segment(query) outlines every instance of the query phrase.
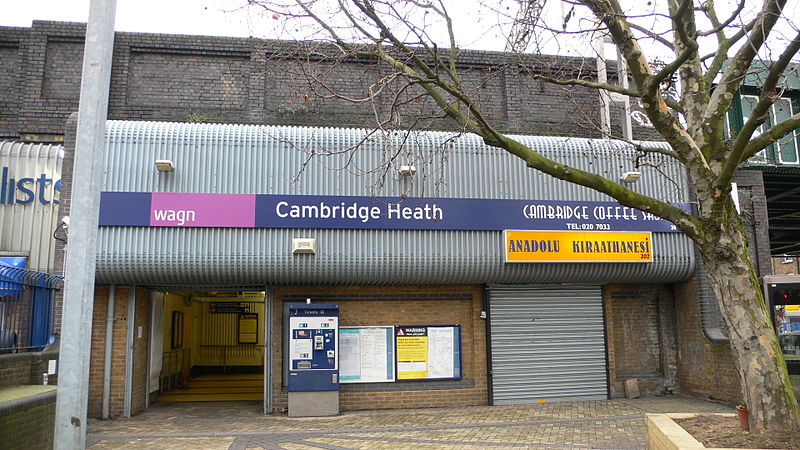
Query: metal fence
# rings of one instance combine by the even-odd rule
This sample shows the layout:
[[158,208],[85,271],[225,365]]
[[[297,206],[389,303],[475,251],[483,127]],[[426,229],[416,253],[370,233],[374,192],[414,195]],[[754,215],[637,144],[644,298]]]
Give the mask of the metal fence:
[[62,288],[63,277],[27,269],[0,265],[0,353],[18,352],[22,350],[38,351],[54,341],[55,294]]

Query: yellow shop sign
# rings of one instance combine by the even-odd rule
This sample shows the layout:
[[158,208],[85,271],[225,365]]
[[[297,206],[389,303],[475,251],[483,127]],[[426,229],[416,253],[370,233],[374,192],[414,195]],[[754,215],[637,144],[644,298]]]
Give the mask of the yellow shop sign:
[[505,262],[653,262],[652,236],[651,232],[559,231],[538,231],[504,230]]

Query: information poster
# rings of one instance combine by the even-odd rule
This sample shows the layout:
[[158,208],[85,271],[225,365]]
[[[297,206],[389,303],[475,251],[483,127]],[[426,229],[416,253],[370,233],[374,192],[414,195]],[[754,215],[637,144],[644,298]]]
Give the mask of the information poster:
[[428,344],[427,327],[396,327],[397,369],[398,379],[422,379],[427,378],[428,370]]
[[238,342],[241,344],[256,344],[258,340],[258,314],[240,314],[239,319],[239,335]]
[[383,327],[343,327],[339,329],[339,343],[340,383],[389,382],[395,381],[394,366],[394,342],[392,335],[394,327],[390,326]]
[[446,325],[444,326],[401,326],[395,327],[395,343],[397,355],[397,380],[461,379],[460,336],[460,325]]

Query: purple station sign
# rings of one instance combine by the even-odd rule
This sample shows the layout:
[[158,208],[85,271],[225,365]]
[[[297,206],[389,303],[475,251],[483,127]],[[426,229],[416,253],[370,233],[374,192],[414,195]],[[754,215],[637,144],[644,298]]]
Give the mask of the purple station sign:
[[[405,199],[384,197],[249,194],[137,192],[102,192],[100,208],[100,226],[183,227],[272,228],[359,229],[436,230],[496,230],[517,229],[532,230],[633,231],[678,232],[673,224],[651,214],[610,202],[443,198],[409,198]],[[679,204],[678,206],[688,210],[689,204]]]

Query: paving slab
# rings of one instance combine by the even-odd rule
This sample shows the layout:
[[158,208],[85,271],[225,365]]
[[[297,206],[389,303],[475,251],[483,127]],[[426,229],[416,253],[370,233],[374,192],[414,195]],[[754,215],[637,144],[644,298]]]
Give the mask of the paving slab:
[[577,402],[554,402],[525,405],[359,411],[346,412],[334,417],[310,418],[290,418],[284,414],[262,415],[260,402],[200,403],[159,403],[133,418],[105,420],[90,419],[86,446],[93,449],[127,449],[136,448],[159,449],[199,448],[232,450],[263,449],[384,449],[417,448],[421,449],[514,448],[545,449],[645,449],[645,431],[644,413],[707,412],[733,412],[732,408],[695,398],[669,396],[663,397]]

